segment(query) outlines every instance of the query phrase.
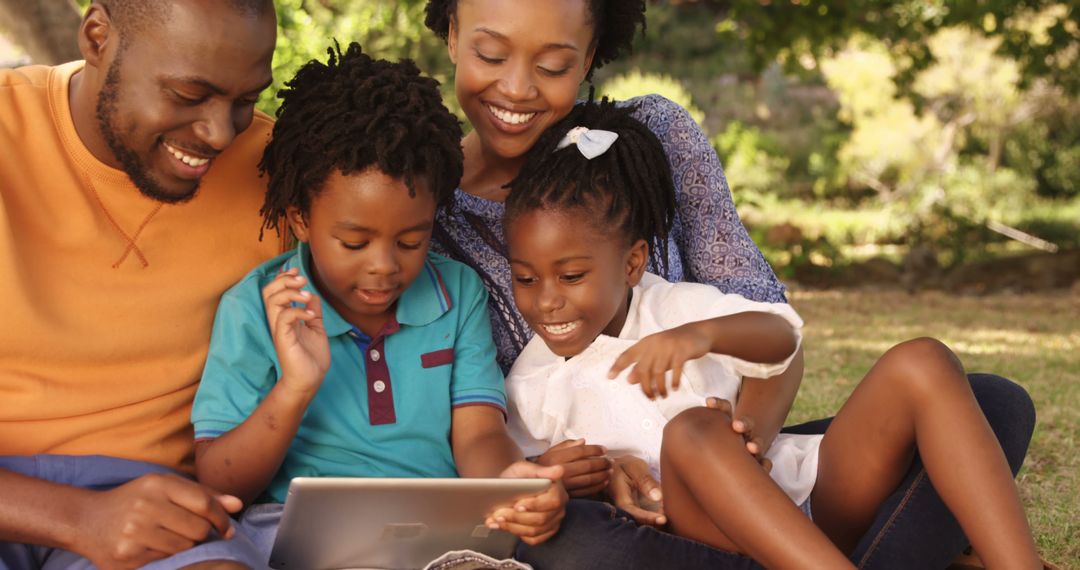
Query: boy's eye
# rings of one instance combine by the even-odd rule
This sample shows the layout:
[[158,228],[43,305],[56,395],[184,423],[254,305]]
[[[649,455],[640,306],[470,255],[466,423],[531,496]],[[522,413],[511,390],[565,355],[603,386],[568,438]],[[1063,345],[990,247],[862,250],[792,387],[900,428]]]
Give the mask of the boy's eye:
[[342,241],[341,243],[344,248],[351,250],[358,250],[362,249],[368,245],[368,242],[355,243],[351,243]]
[[413,242],[399,241],[399,245],[402,249],[411,250],[417,250],[421,248],[424,243],[423,241]]
[[565,274],[560,277],[565,282],[571,283],[576,282],[580,280],[584,277],[585,273],[575,273],[571,274]]
[[514,279],[516,283],[526,286],[533,284],[537,280],[533,277],[527,276],[515,276]]

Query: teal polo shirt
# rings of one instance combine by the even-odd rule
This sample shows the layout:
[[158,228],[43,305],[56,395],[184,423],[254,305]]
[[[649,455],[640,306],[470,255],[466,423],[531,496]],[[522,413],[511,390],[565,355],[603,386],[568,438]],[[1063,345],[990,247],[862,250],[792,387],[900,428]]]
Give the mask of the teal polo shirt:
[[[325,299],[321,305],[331,353],[331,365],[317,394],[304,415],[297,434],[266,494],[274,501],[284,502],[291,478],[302,476],[405,477],[457,477],[450,442],[452,408],[471,405],[489,405],[505,413],[506,401],[503,377],[496,363],[487,305],[487,293],[475,271],[462,264],[429,252],[423,270],[399,298],[394,315],[377,335],[369,338],[341,317]],[[261,291],[280,272],[297,266],[309,282],[304,289],[319,296],[311,278],[309,248],[303,243],[295,250],[261,264],[224,294],[216,314],[207,363],[194,402],[192,417],[196,439],[215,438],[241,424],[268,394],[282,373],[268,326]]]

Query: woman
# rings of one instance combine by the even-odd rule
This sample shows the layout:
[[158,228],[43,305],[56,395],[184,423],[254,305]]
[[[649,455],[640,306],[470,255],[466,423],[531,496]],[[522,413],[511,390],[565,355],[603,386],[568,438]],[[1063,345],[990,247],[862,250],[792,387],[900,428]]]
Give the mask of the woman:
[[[529,338],[529,329],[514,307],[501,223],[507,183],[519,172],[524,154],[545,130],[571,111],[581,85],[593,71],[628,50],[639,25],[644,26],[644,2],[640,0],[514,0],[434,0],[427,3],[427,26],[446,40],[455,69],[456,97],[474,129],[463,140],[465,170],[453,207],[439,214],[433,248],[474,267],[490,291],[492,322],[501,365],[506,371]],[[760,301],[784,301],[783,288],[738,219],[719,160],[698,125],[676,104],[654,94],[627,102],[638,106],[635,115],[660,138],[670,162],[678,194],[678,212],[666,262],[649,267],[669,279],[701,282]],[[540,548],[522,548],[521,557],[538,567],[687,568],[709,567],[732,568],[755,567],[753,561],[664,533],[635,521],[659,523],[664,519],[637,507],[631,497],[648,494],[654,484],[634,461],[619,464],[613,476],[595,446],[570,445],[547,452],[539,461],[567,463],[566,487],[577,497],[605,489],[629,513],[598,502],[572,501],[564,526],[567,530]],[[929,484],[917,459],[907,478],[885,505],[850,558],[862,568],[942,568],[968,544],[958,526]],[[1019,469],[1034,426],[1034,409],[1024,389],[996,376],[971,376],[973,389],[1015,472]],[[802,374],[801,354],[782,381],[758,384],[748,380],[735,413],[755,455],[761,455],[786,417]],[[816,434],[825,431],[826,421],[799,428]]]

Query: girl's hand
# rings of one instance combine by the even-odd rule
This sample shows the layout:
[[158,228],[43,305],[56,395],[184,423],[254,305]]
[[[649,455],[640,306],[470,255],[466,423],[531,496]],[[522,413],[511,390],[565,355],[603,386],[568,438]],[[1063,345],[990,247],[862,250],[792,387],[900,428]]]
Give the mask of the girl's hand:
[[263,289],[262,294],[268,322],[276,351],[282,367],[281,383],[298,392],[310,395],[318,389],[330,365],[330,349],[322,318],[321,301],[319,297],[301,289],[307,280],[299,274],[298,269],[294,268],[280,274]]
[[[760,437],[754,435],[754,420],[749,416],[745,415],[732,420],[732,429],[743,437],[747,451],[754,457],[767,473],[771,471],[772,465],[771,461],[765,457],[768,447]],[[733,415],[732,404],[727,400],[715,397],[708,397],[706,401],[706,407],[721,411],[730,416]]]
[[681,326],[644,337],[617,358],[608,375],[609,379],[614,379],[619,373],[632,364],[635,366],[627,378],[630,383],[640,383],[642,390],[649,399],[654,399],[657,394],[665,398],[667,394],[666,376],[668,371],[672,371],[672,391],[679,388],[683,366],[687,361],[701,357],[709,353],[712,346],[712,340],[697,323],[689,323]]
[[614,459],[614,473],[607,491],[613,504],[632,515],[639,524],[660,527],[668,523],[663,508],[663,497],[659,483],[654,479],[646,462],[634,456],[625,456]]
[[564,517],[568,495],[560,480],[564,475],[563,466],[543,467],[528,461],[516,461],[501,473],[499,477],[512,478],[548,478],[553,482],[544,492],[516,500],[512,506],[497,508],[484,522],[489,528],[507,531],[517,536],[526,544],[537,545],[549,539],[558,532],[561,521]]
[[598,494],[608,487],[612,474],[612,460],[606,456],[606,450],[600,445],[586,445],[584,438],[576,440],[567,440],[559,443],[549,449],[535,460],[538,465],[547,466],[562,465],[564,469],[563,484],[571,497],[586,497]]

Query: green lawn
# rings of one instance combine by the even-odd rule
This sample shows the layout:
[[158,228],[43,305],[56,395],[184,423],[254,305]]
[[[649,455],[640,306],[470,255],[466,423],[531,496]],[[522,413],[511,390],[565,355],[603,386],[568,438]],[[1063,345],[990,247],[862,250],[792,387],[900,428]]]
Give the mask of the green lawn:
[[991,372],[1008,377],[1026,387],[1035,402],[1039,418],[1030,451],[1017,481],[1042,555],[1064,568],[1080,569],[1080,367],[1080,288],[1053,294],[966,297],[930,292],[912,295],[899,291],[793,291],[790,301],[805,319],[807,373],[789,423],[832,415],[876,359],[893,344],[917,336],[931,336],[941,339],[957,352],[969,372]]

